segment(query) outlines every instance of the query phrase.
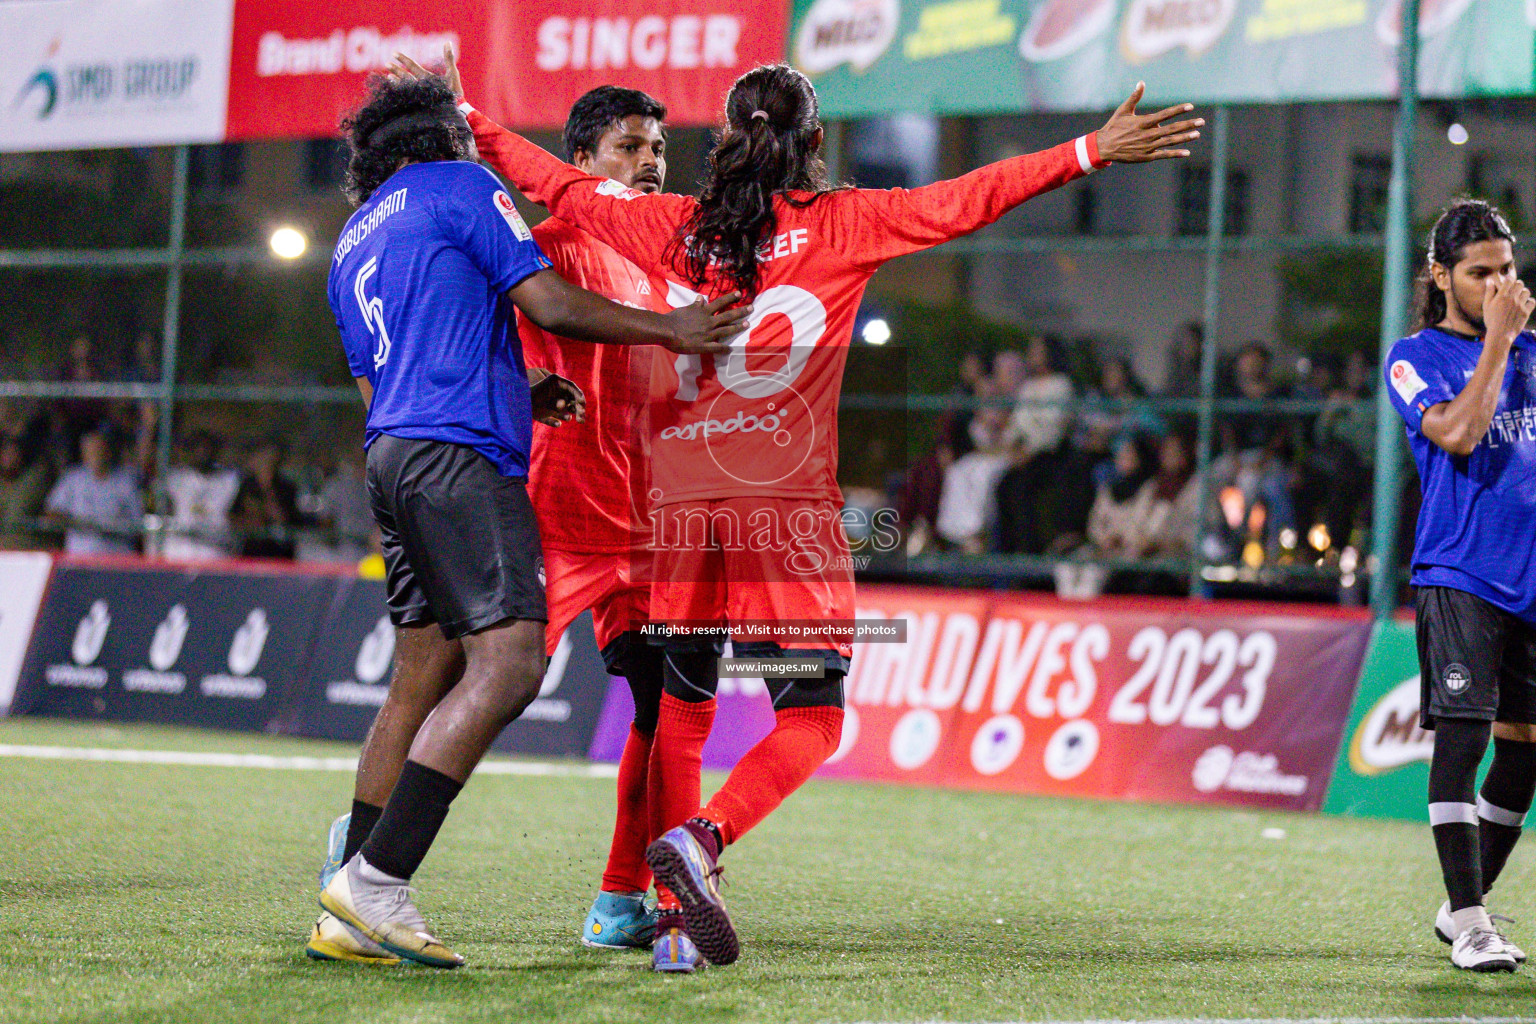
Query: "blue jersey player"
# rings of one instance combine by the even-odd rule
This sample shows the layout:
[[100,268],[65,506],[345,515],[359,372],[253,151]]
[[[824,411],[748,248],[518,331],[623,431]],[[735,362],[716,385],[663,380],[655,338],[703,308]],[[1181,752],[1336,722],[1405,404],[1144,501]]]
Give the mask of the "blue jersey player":
[[554,273],[497,177],[475,162],[473,135],[445,81],[435,76],[417,81],[375,78],[365,105],[346,124],[352,151],[346,185],[358,208],[340,235],[331,265],[328,294],[351,370],[368,406],[366,433],[368,487],[387,569],[387,603],[396,631],[396,674],[362,751],[350,820],[332,830],[339,867],[324,884],[320,901],[327,913],[312,931],[308,952],[317,959],[388,960],[404,957],[438,967],[457,967],[463,959],[434,938],[411,902],[406,885],[430,847],[456,795],[496,735],[535,698],[543,675],[545,600],[540,574],[540,539],[526,489],[532,418],[566,418],[580,411],[580,396],[560,379],[530,396],[513,307],[550,333],[585,341],[658,344],[683,353],[721,352],[750,310],[725,310],[737,295],[663,314],[622,306],[571,285]]
[[[1513,971],[1526,956],[1494,927],[1483,901],[1518,839],[1536,790],[1536,336],[1525,330],[1536,301],[1515,275],[1514,236],[1498,210],[1481,201],[1461,200],[1446,209],[1431,232],[1427,269],[1421,280],[1422,330],[1394,344],[1384,371],[1391,401],[1404,420],[1424,492],[1413,556],[1418,651],[1421,669],[1421,725],[1437,733],[1429,781],[1429,816],[1448,895],[1436,918],[1435,934],[1449,945],[1455,967],[1477,971]],[[1496,754],[1480,792],[1475,789],[1477,770],[1492,736]]]

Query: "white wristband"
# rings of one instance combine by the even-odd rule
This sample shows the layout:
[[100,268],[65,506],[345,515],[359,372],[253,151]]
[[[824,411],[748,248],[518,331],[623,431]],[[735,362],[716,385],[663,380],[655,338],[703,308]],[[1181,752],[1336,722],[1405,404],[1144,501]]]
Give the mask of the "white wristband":
[[1077,137],[1075,149],[1081,170],[1086,174],[1091,174],[1097,169],[1090,158],[1088,144],[1088,136]]

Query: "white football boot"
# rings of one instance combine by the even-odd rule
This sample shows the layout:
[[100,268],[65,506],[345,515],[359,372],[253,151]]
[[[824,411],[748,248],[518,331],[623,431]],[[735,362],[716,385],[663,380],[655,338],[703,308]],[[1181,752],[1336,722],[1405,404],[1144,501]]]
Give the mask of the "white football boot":
[[1517,965],[1507,943],[1498,932],[1475,926],[1459,935],[1452,945],[1451,956],[1452,963],[1458,968],[1479,972],[1514,972]]
[[[1454,928],[1449,900],[1442,903],[1436,915],[1434,931],[1437,939],[1447,945],[1452,945]],[[1509,952],[1514,958],[1517,964],[1524,964],[1527,959],[1526,953],[1501,933]],[[1489,915],[1494,922],[1513,923],[1513,919],[1502,915]]]

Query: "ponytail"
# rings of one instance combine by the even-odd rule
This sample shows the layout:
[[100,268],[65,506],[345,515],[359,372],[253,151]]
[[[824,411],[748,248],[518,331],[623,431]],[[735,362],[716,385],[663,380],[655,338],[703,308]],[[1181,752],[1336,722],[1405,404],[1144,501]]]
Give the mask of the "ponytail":
[[726,101],[727,128],[709,159],[709,175],[694,215],[683,228],[679,240],[683,269],[693,287],[702,288],[711,274],[748,296],[756,294],[759,282],[759,249],[778,226],[773,203],[775,196],[792,191],[813,193],[808,199],[785,199],[794,206],[804,206],[831,189],[816,144],[820,125],[816,95],[806,76],[783,64],[758,67],[738,78]]

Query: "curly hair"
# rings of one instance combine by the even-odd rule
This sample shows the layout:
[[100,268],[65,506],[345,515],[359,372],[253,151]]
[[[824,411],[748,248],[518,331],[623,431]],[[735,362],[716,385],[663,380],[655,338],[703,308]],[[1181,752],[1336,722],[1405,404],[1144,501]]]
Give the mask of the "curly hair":
[[403,163],[473,159],[473,136],[456,107],[455,96],[445,80],[437,74],[420,79],[395,79],[377,74],[368,79],[366,102],[340,124],[351,149],[343,190],[355,206],[364,203]]
[[[803,207],[833,189],[816,145],[820,122],[816,93],[807,77],[794,68],[781,64],[760,66],[738,77],[726,100],[727,127],[716,149],[709,155],[709,174],[695,213],[682,232],[684,270],[695,287],[702,286],[713,267],[724,281],[748,295],[756,294],[759,278],[758,250],[764,239],[772,236],[777,222],[772,199],[781,194],[792,206]],[[790,198],[788,192],[811,192],[807,199]]]

